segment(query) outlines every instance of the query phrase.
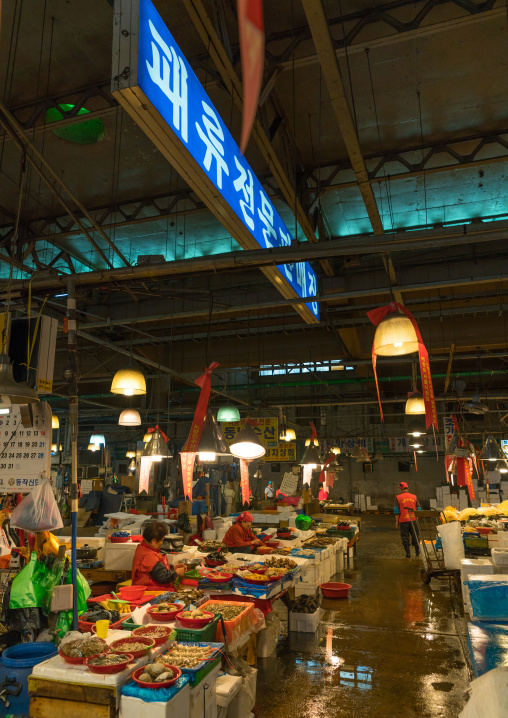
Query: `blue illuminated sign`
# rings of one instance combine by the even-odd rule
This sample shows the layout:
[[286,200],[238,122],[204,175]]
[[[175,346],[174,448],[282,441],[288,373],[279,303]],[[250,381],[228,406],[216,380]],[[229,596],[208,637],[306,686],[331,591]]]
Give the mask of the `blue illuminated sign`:
[[[141,0],[139,6],[138,84],[146,96],[179,138],[198,164],[251,234],[261,248],[289,247],[293,238],[223,122],[195,74],[150,0]],[[309,262],[278,265],[278,269],[300,298],[317,295],[317,278]],[[311,302],[306,305],[319,321],[319,302]]]

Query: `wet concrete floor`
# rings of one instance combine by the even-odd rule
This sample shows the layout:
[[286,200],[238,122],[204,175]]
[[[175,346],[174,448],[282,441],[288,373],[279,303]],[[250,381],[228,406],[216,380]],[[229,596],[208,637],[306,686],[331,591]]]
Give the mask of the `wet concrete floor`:
[[257,702],[254,711],[256,718],[413,718],[457,718],[465,703],[465,692],[471,676],[468,663],[460,598],[451,591],[447,582],[432,582],[430,586],[423,585],[420,577],[421,559],[406,560],[393,516],[368,516],[362,519],[362,532],[358,546],[356,567],[345,574],[345,581],[352,584],[349,600],[323,600],[322,607],[326,610],[318,634],[290,634],[279,641],[276,656],[258,660]]

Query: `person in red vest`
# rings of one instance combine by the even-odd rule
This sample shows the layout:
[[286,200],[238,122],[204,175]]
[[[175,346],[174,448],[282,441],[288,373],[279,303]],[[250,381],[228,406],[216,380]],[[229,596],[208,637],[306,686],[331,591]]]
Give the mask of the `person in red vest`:
[[394,512],[396,516],[396,527],[399,525],[402,542],[407,558],[411,558],[410,549],[410,541],[415,549],[415,555],[418,557],[420,553],[419,543],[412,523],[411,518],[415,519],[415,512],[421,509],[419,502],[416,495],[410,493],[408,483],[402,482],[398,485],[401,493],[396,496],[396,504],[394,507]]
[[168,526],[164,522],[156,521],[148,524],[143,531],[143,540],[136,549],[134,556],[132,568],[132,585],[144,585],[149,588],[172,589],[172,585],[178,576],[182,577],[188,568],[183,564],[177,564],[173,566],[169,564],[167,556],[160,551],[164,538],[169,532]]
[[249,512],[243,512],[236,518],[235,522],[228,530],[223,538],[222,543],[226,545],[231,553],[253,553],[256,546],[263,544],[255,535],[251,528],[253,517]]

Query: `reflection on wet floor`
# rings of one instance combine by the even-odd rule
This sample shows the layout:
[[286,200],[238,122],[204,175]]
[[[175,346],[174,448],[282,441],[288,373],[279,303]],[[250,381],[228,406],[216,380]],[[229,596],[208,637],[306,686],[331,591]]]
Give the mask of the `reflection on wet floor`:
[[[276,656],[258,660],[258,687],[255,718],[345,718],[440,717],[455,718],[462,708],[469,677],[458,629],[461,624],[448,585],[424,586],[421,582],[419,561],[402,559],[400,541],[392,528],[392,517],[376,516],[368,518],[375,531],[365,525],[358,548],[357,568],[346,577],[351,586],[350,599],[343,601],[325,600],[323,620],[316,635],[290,633],[279,642]],[[381,544],[382,552],[376,550]]]

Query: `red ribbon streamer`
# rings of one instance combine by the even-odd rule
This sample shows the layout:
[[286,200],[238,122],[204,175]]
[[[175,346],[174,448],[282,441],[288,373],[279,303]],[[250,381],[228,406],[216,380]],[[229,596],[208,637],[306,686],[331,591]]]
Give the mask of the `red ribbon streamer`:
[[[313,422],[310,422],[311,432],[311,443],[313,443],[313,442],[317,444],[317,434],[315,426]],[[315,442],[313,441],[316,440]]]
[[168,438],[166,434],[162,431],[158,425],[157,425],[153,428],[148,428],[146,433],[149,434],[155,433],[156,431],[160,431],[159,432],[166,443],[168,443]]
[[264,65],[265,38],[263,16],[263,5],[262,0],[238,0],[237,5],[242,70],[243,90],[243,102],[242,125],[240,148],[243,155],[246,148],[255,118],[262,81]]
[[245,504],[250,504],[250,490],[249,477],[248,462],[244,459],[240,459],[241,490],[242,492],[242,505],[245,506]]
[[[438,431],[438,420],[428,356],[417,322],[411,313],[401,304],[397,302],[391,302],[390,304],[370,311],[367,315],[376,328],[385,317],[399,310],[408,317],[414,327],[418,342],[418,349],[424,401],[426,413],[426,427],[434,426]],[[380,409],[381,419],[384,422],[376,369],[377,359],[373,343],[372,355],[373,368],[379,405]]]
[[[320,474],[319,481],[321,483],[325,482],[326,479],[325,474],[325,469],[330,463],[336,459],[336,455],[332,453],[330,458],[324,464]],[[329,473],[331,472],[326,472]]]
[[185,497],[192,501],[192,483],[194,463],[202,431],[211,389],[211,377],[213,370],[220,365],[216,362],[212,362],[202,375],[194,381],[201,389],[193,421],[189,435],[181,451],[181,462],[184,492]]

